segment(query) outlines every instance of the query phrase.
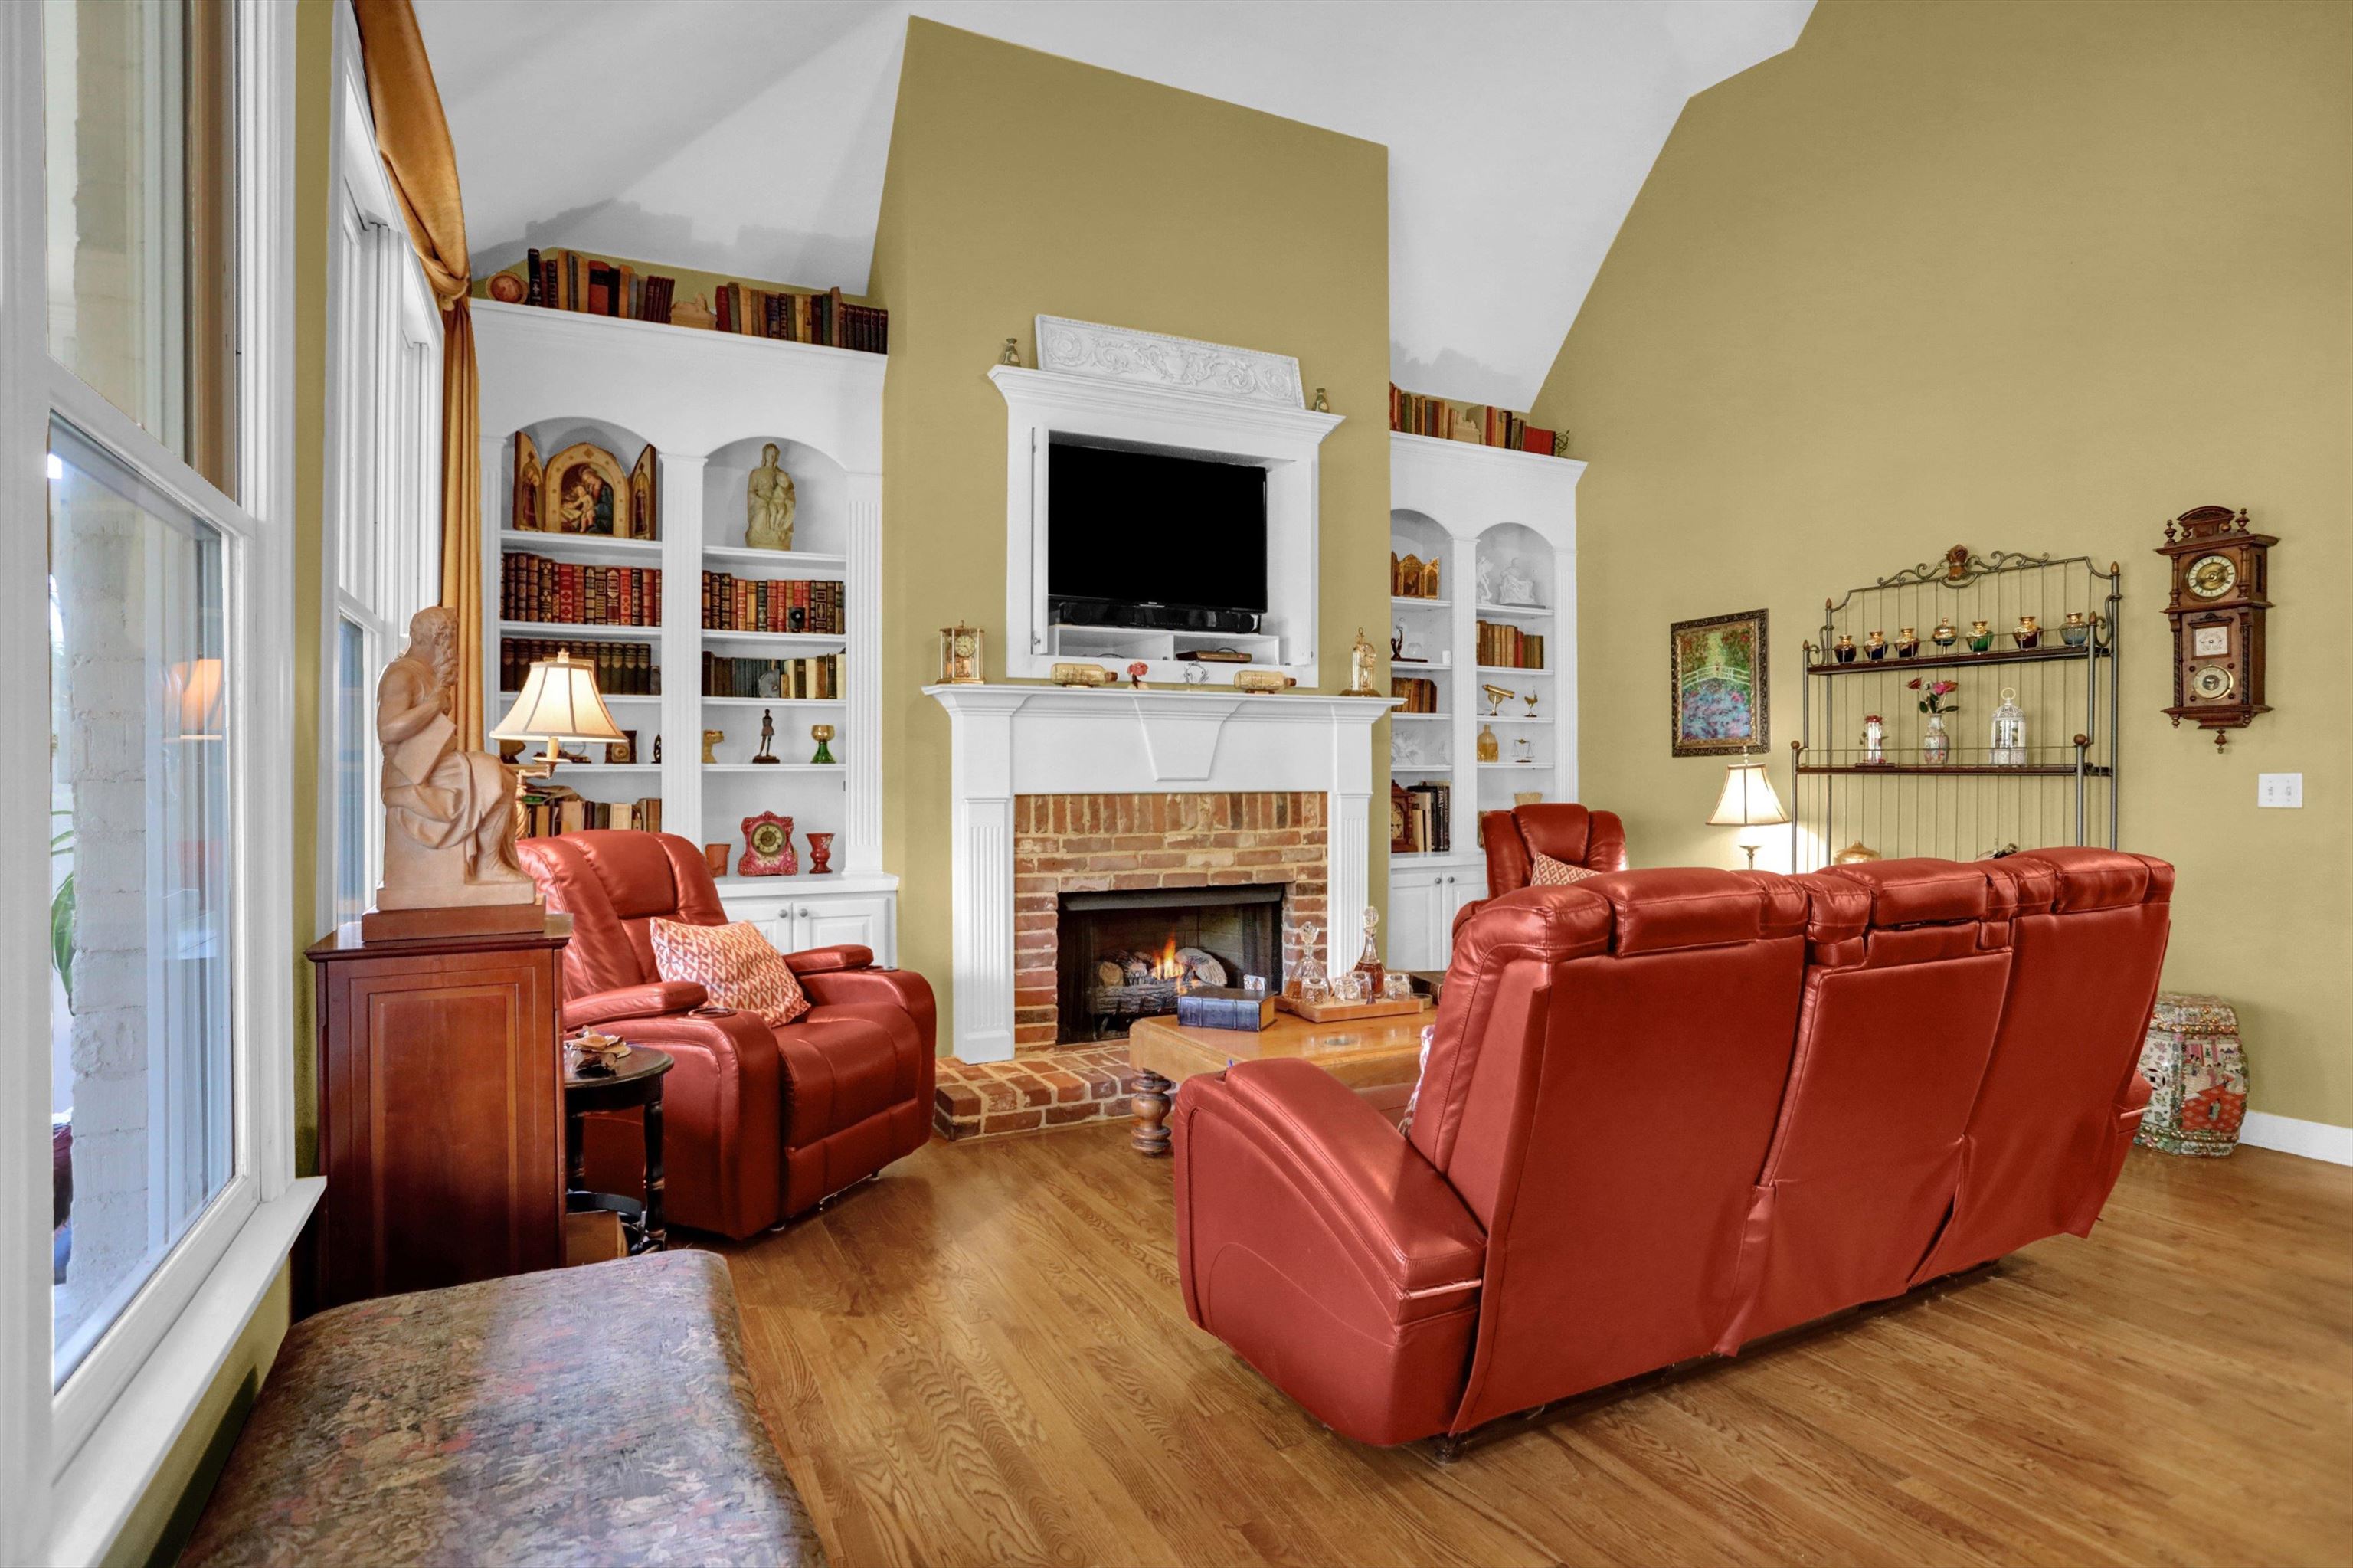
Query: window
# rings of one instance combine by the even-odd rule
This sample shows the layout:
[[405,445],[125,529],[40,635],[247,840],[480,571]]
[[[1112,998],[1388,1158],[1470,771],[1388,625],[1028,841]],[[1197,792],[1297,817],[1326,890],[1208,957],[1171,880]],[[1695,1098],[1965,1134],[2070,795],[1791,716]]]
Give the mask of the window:
[[235,249],[234,5],[227,0],[46,0],[45,133],[47,150],[47,336],[52,355],[221,490],[235,493]]
[[62,1384],[230,1176],[229,864],[221,534],[148,485],[117,458],[61,422],[54,425],[50,450],[51,1024],[54,1213],[52,1382]]
[[438,313],[376,151],[356,37],[346,11],[338,7],[335,225],[332,232],[330,384],[334,393],[329,456],[327,636],[336,656],[335,678],[323,691],[322,740],[331,747],[332,809],[321,811],[322,911],[339,924],[359,917],[380,881],[383,825],[375,783],[374,682],[402,645],[410,615],[438,598],[441,329]]
[[268,0],[41,0],[0,10],[0,545],[16,568],[0,578],[0,723],[18,742],[0,749],[0,1163],[28,1173],[46,1152],[51,1181],[0,1182],[0,1562],[83,1563],[103,1555],[289,1248],[322,1183],[292,1179],[293,937],[288,898],[293,717],[290,203],[293,8]]

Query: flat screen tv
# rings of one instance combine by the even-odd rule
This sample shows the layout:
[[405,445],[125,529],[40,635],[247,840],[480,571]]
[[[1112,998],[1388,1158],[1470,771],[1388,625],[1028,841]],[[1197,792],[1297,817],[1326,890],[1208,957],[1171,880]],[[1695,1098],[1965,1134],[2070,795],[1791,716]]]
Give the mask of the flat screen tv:
[[[1267,471],[1255,465],[1056,441],[1049,449],[1048,596],[1059,620],[1092,620],[1101,605],[1263,614],[1268,609]],[[1166,620],[1148,614],[1113,616],[1117,624],[1184,624],[1182,618]]]

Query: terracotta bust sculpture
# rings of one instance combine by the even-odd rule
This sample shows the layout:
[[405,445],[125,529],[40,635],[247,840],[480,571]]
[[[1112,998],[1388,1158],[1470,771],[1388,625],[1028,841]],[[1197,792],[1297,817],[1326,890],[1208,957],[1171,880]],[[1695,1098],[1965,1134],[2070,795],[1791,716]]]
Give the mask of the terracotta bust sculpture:
[[438,607],[422,609],[411,620],[408,646],[384,671],[377,688],[377,735],[384,752],[379,787],[385,810],[384,881],[375,899],[379,911],[444,909],[465,906],[529,905],[537,902],[535,885],[520,864],[515,847],[514,776],[495,756],[461,749],[451,716],[457,665],[457,620],[453,611]]
[[778,465],[779,447],[770,442],[762,448],[762,462],[747,480],[747,545],[754,548],[792,550],[797,499],[795,482]]

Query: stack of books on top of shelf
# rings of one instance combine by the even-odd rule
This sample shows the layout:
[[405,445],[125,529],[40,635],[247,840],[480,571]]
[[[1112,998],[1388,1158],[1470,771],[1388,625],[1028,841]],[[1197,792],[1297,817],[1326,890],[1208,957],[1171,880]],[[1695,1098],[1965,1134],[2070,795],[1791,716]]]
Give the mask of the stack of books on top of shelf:
[[[841,696],[839,653],[782,659],[730,657],[706,652],[702,655],[702,694],[708,697],[771,696],[781,699],[836,700]],[[774,690],[764,690],[764,677],[775,676]]]
[[1404,699],[1403,712],[1409,714],[1434,714],[1438,712],[1438,687],[1434,681],[1427,678],[1393,676],[1391,682],[1393,698]]
[[566,789],[546,791],[526,786],[518,800],[522,814],[519,836],[526,838],[548,837],[568,832],[619,828],[653,832],[661,832],[661,798],[643,797],[633,802],[601,802],[585,800]]
[[1476,624],[1477,662],[1482,665],[1533,669],[1545,669],[1544,636],[1525,631],[1516,625],[1479,620]]
[[525,552],[510,552],[502,557],[501,620],[555,623],[649,626],[660,625],[660,568],[607,567],[558,560]]
[[1396,431],[1567,458],[1569,432],[1532,426],[1521,414],[1492,406],[1470,404],[1403,391],[1392,383],[1389,389],[1389,429]]
[[707,630],[807,633],[839,635],[846,630],[842,583],[833,580],[766,579],[739,578],[729,573],[702,573],[702,625]]
[[570,250],[533,249],[522,262],[493,277],[486,286],[494,299],[587,314],[661,323],[877,353],[887,353],[888,311],[846,302],[839,288],[799,293],[766,290],[731,281],[718,285],[710,302],[679,300],[674,277],[638,271],[633,266]]
[[1451,785],[1441,782],[1423,782],[1404,787],[1403,851],[1393,842],[1392,853],[1439,853],[1451,852]]
[[558,650],[567,651],[574,660],[590,664],[601,693],[607,695],[656,695],[660,694],[660,671],[649,643],[502,637],[500,645],[500,688],[502,693],[520,692],[531,663],[554,658]]

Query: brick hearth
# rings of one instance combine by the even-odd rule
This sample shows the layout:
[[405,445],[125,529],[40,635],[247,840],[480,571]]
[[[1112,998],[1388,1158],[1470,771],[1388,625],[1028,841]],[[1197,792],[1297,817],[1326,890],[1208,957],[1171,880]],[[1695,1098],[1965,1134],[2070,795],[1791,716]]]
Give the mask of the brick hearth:
[[966,1064],[951,1057],[938,1063],[933,1125],[941,1137],[953,1140],[1040,1130],[1131,1115],[1125,1044],[1116,1044],[1028,1053],[1009,1062]]
[[1285,967],[1297,964],[1295,924],[1326,919],[1326,839],[1324,796],[1307,792],[1092,794],[1022,795],[1015,800],[1015,1045],[1018,1053],[1055,1049],[1060,1033],[1057,986],[1057,898],[1063,892],[1174,888],[1261,884],[1287,885],[1282,927]]
[[952,1140],[1039,1130],[1130,1115],[1128,1065],[1124,1042],[1060,1044],[1057,987],[1057,905],[1060,893],[1279,884],[1286,887],[1281,930],[1286,968],[1300,961],[1295,925],[1326,918],[1326,832],[1324,795],[1312,792],[1024,795],[1015,800],[1015,1015],[1017,1055],[1012,1061],[967,1064],[950,1056],[938,1063],[934,1120],[938,1134]]

